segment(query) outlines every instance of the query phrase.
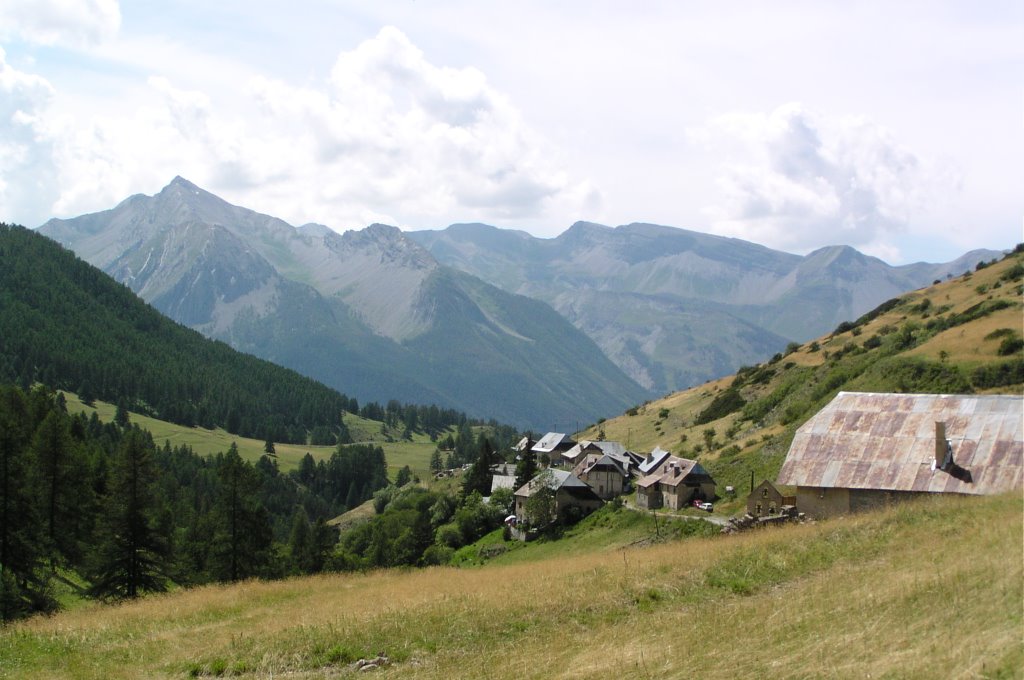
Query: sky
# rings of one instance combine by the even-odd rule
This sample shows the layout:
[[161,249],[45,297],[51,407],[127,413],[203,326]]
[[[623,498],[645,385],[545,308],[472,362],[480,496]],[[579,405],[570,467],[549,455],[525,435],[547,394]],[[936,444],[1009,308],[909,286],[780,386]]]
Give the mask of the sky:
[[892,263],[948,261],[973,248],[1004,249],[1024,240],[1024,2],[690,2],[415,0],[348,1],[196,0],[0,0],[0,220],[35,227],[50,219],[109,209],[132,194],[156,194],[178,174],[229,201],[300,225],[314,221],[342,231],[381,222],[412,230],[476,221],[553,238],[579,219],[613,226],[647,222],[736,237],[797,254],[842,243]]

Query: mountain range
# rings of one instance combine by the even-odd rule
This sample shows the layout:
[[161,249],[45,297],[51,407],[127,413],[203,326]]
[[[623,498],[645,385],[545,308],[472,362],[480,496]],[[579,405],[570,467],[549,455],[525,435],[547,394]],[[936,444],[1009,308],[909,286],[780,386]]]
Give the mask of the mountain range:
[[127,286],[170,318],[247,352],[295,370],[363,400],[432,403],[527,428],[573,427],[622,410],[646,397],[647,392],[618,369],[589,338],[543,302],[504,291],[473,276],[440,264],[431,254],[395,228],[377,224],[360,231],[338,234],[320,225],[294,227],[278,219],[232,205],[179,177],[154,196],[133,195],[112,209],[67,220],[51,220],[38,229]]
[[458,224],[439,231],[406,232],[380,224],[340,234],[318,223],[295,227],[279,219],[232,205],[178,176],[155,196],[135,195],[109,210],[65,220],[52,219],[38,229],[123,283],[172,319],[242,350],[293,369],[361,399],[433,403],[526,428],[569,431],[661,393],[697,384],[766,358],[792,342],[812,338],[898,294],[970,268],[999,254],[994,251],[972,251],[952,263],[893,266],[844,246],[828,247],[802,257],[743,241],[650,224],[609,227],[581,221],[553,240],[479,224]]
[[827,246],[804,256],[773,250],[750,242],[653,224],[631,224],[614,228],[580,221],[554,239],[540,239],[520,231],[508,231],[480,224],[458,224],[441,231],[412,231],[407,236],[425,246],[439,261],[475,275],[503,289],[545,301],[593,339],[612,360],[641,385],[661,395],[734,372],[739,366],[760,361],[785,347],[790,341],[803,342],[827,332],[843,321],[854,319],[889,298],[973,268],[979,260],[987,261],[1002,254],[994,250],[975,250],[945,265],[921,263],[894,267],[847,246]]

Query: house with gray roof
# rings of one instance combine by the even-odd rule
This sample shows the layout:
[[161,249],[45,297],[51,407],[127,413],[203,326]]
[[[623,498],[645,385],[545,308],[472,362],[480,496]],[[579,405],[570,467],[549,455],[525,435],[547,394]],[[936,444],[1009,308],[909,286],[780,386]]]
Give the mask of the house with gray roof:
[[610,500],[620,495],[626,491],[630,476],[627,466],[619,459],[604,453],[589,453],[579,461],[573,471],[576,476],[590,486],[599,497],[605,500]]
[[628,471],[637,465],[644,459],[641,455],[628,451],[622,443],[615,441],[582,440],[574,446],[561,454],[562,460],[569,468],[573,468],[589,454],[601,454],[610,456],[619,462]]
[[575,446],[576,442],[570,437],[563,433],[553,432],[549,432],[530,448],[539,457],[546,454],[552,465],[558,465],[561,461],[561,454]]
[[[588,484],[569,471],[549,468],[539,474],[515,492],[515,501],[516,515],[521,523],[536,526],[541,526],[573,514],[586,515],[602,506],[604,502]],[[529,499],[545,488],[553,493],[552,517],[531,517],[527,507]]]
[[796,487],[797,509],[810,517],[824,517],[848,513],[902,499],[935,493],[974,495],[1020,491],[1024,486],[1024,397],[1017,395],[965,395],[895,394],[842,392],[797,430],[776,483]]

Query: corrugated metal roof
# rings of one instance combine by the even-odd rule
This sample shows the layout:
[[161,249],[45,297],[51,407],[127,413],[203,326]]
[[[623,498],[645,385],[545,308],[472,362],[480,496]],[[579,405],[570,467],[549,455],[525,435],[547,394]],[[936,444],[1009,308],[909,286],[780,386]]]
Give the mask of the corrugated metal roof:
[[[798,429],[776,482],[784,485],[975,494],[988,494],[1024,488],[1024,397],[1012,395],[916,395],[840,392],[828,405]],[[935,447],[935,424],[944,421],[955,465],[970,475],[932,469]]]
[[572,442],[565,433],[549,432],[539,441],[531,449],[538,453],[550,453],[564,441]]

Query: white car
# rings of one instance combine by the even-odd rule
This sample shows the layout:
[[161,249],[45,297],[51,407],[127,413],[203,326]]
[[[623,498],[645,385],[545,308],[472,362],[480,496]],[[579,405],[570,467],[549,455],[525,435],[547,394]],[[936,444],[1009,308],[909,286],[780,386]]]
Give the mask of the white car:
[[697,507],[702,510],[709,512],[713,512],[713,504],[710,502],[701,502]]

